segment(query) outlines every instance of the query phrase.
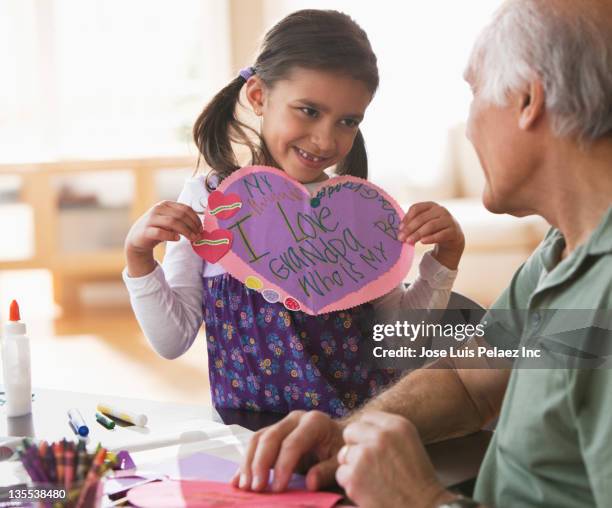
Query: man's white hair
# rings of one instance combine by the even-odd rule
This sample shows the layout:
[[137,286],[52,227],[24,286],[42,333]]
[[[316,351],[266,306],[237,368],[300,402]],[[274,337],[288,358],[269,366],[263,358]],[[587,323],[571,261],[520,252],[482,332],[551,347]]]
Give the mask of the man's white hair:
[[467,74],[479,89],[484,99],[500,106],[506,105],[509,92],[526,91],[530,80],[541,79],[545,92],[547,113],[551,116],[553,130],[557,136],[574,136],[586,142],[612,135],[612,28],[609,15],[600,20],[596,9],[587,9],[590,2],[580,8],[561,9],[560,3],[548,0],[510,0],[502,6],[477,40],[468,64]]

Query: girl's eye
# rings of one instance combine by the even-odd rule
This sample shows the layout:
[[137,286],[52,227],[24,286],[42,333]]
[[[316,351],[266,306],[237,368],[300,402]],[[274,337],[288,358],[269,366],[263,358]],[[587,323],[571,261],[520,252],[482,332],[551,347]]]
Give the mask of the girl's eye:
[[341,121],[346,126],[350,128],[355,128],[359,126],[359,121],[356,121],[358,120],[348,118]]
[[317,110],[310,107],[301,107],[300,110],[301,111],[306,115],[313,118],[317,117],[318,113],[318,111]]

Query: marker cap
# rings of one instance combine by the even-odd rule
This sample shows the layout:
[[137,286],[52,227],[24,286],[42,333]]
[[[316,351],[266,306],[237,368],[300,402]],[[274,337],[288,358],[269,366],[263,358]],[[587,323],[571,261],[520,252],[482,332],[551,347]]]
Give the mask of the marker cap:
[[89,433],[89,428],[85,425],[80,425],[80,426],[75,423],[71,421],[70,423],[74,430],[79,436],[83,437],[87,437]]
[[74,430],[78,435],[83,437],[87,437],[89,433],[89,429],[85,423],[79,411],[75,409],[72,409],[68,411],[69,422]]

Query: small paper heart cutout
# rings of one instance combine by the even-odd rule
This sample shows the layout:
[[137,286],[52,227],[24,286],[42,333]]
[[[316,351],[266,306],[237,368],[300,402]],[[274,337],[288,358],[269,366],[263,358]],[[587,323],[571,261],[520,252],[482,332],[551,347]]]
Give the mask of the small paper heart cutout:
[[193,242],[192,246],[194,251],[201,257],[210,263],[216,263],[226,255],[230,251],[233,241],[233,236],[232,232],[224,229],[218,229],[211,231],[204,231],[201,236],[200,240]]

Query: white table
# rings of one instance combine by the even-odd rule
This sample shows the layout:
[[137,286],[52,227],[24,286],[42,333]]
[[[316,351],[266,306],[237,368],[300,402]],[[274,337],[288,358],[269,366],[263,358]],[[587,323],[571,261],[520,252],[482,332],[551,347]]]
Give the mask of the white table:
[[[239,463],[253,430],[270,424],[279,419],[281,415],[252,413],[247,411],[224,410],[218,413],[212,407],[180,404],[62,391],[41,389],[36,391],[32,414],[24,417],[7,418],[4,407],[0,407],[0,439],[9,436],[29,436],[51,442],[75,436],[68,422],[67,411],[72,408],[78,408],[90,429],[89,442],[94,446],[99,442],[111,451],[128,450],[139,466],[203,451]],[[490,432],[483,431],[472,435],[436,443],[427,447],[440,481],[447,486],[454,486],[474,479],[491,436]],[[147,427],[117,426],[112,430],[106,429],[95,420],[96,405],[100,402],[106,402],[133,412],[148,415]],[[26,482],[27,476],[19,461],[0,461],[0,487]]]

